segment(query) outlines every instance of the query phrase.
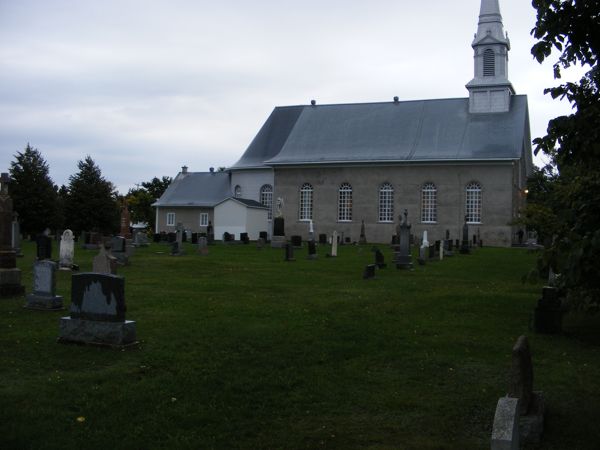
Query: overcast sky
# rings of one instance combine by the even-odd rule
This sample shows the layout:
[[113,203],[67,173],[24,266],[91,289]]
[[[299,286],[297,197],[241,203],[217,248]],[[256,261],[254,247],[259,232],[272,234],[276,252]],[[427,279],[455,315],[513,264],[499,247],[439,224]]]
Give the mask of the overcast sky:
[[[467,97],[465,85],[473,76],[473,53],[470,43],[477,28],[480,0],[429,0],[418,2],[403,0],[206,1],[201,0],[0,0],[0,170],[6,172],[17,151],[22,151],[28,143],[40,150],[50,166],[50,174],[56,184],[68,184],[68,177],[77,172],[77,162],[89,154],[121,192],[155,176],[175,176],[184,163],[192,171],[207,171],[209,167],[229,166],[237,161],[275,106],[307,104],[314,98],[320,104],[391,101],[396,94],[401,100]],[[554,84],[551,61],[539,65],[530,54],[535,13],[529,0],[500,0],[502,16],[513,47],[509,55],[509,77],[518,94],[528,94],[532,137],[543,135],[550,118],[570,112],[570,107],[543,95],[543,89]]]

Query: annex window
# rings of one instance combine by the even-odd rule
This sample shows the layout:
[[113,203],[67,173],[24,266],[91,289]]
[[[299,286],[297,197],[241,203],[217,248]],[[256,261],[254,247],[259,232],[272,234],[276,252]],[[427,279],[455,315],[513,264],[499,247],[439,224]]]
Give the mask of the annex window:
[[338,221],[343,222],[347,222],[352,221],[352,186],[348,183],[343,183],[340,187],[338,193]]
[[379,191],[379,222],[386,222],[390,223],[394,221],[394,191],[393,186],[389,183],[385,183],[380,186]]
[[234,188],[234,197],[239,198],[241,198],[242,194],[242,189],[240,185],[236,185]]
[[301,186],[300,192],[299,211],[299,221],[307,221],[312,220],[313,216],[313,188],[311,184],[306,183]]
[[260,203],[268,208],[268,220],[272,220],[272,215],[273,193],[273,187],[267,184],[262,186],[260,190]]
[[421,223],[437,223],[437,190],[436,186],[432,183],[425,183],[422,188],[421,217]]
[[200,213],[200,221],[199,225],[202,227],[204,227],[208,226],[209,218],[209,214],[207,213]]
[[495,76],[495,55],[493,49],[486,49],[483,54],[483,76]]
[[466,219],[467,223],[474,224],[481,223],[482,197],[482,189],[480,184],[476,182],[472,182],[466,186]]
[[169,212],[166,216],[166,225],[169,226],[175,226],[175,213],[173,212]]

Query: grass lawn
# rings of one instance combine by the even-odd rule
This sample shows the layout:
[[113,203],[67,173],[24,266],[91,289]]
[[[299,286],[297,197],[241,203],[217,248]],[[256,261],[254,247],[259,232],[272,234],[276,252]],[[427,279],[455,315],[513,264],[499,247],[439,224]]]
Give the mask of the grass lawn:
[[[597,319],[566,318],[565,335],[534,335],[527,327],[542,286],[520,282],[535,258],[521,249],[481,249],[468,256],[459,255],[406,272],[390,267],[377,272],[376,280],[362,280],[362,268],[374,259],[369,247],[341,246],[338,258],[324,258],[327,249],[320,247],[318,261],[306,260],[306,248],[296,252],[297,262],[283,262],[283,250],[239,245],[211,247],[209,256],[199,256],[188,243],[185,257],[171,257],[167,246],[155,244],[137,251],[128,267],[119,268],[126,281],[127,318],[137,321],[138,348],[125,350],[57,344],[59,317],[68,313],[23,310],[24,298],[0,299],[0,448],[89,449],[256,449],[334,448],[339,449],[488,449],[496,402],[506,391],[511,348],[519,335],[528,334],[534,362],[534,388],[545,392],[547,405],[546,432],[540,449],[597,449],[600,444],[600,342]],[[25,257],[18,260],[27,292],[31,292],[34,243],[24,242]],[[70,272],[59,272],[57,290],[70,305]],[[76,248],[75,262],[88,272],[95,252]],[[392,255],[387,246],[380,246],[388,262]]]

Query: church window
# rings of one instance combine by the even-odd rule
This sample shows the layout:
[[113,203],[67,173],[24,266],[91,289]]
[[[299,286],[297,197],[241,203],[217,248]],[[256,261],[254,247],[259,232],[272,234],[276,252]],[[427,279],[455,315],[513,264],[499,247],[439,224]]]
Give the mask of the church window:
[[481,223],[482,197],[482,189],[480,184],[476,182],[472,182],[467,185],[466,190],[466,219],[467,223],[474,224]]
[[272,220],[272,214],[273,192],[273,186],[266,184],[261,187],[260,192],[260,203],[268,208],[268,220]]
[[422,188],[421,219],[421,223],[437,223],[437,189],[434,183],[425,183]]
[[338,198],[338,221],[343,222],[347,222],[352,221],[352,186],[348,183],[344,183],[339,187]]
[[169,212],[166,216],[166,225],[169,226],[175,226],[175,213],[173,212]]
[[495,76],[495,55],[493,49],[486,49],[483,54],[483,76]]
[[300,192],[299,211],[299,221],[307,221],[312,220],[313,216],[313,188],[311,184],[306,183],[301,186]]
[[394,221],[394,191],[393,186],[389,183],[385,183],[380,186],[379,191],[379,222],[385,222],[390,223]]
[[242,195],[242,189],[240,185],[236,185],[234,189],[234,195],[235,197],[240,198]]

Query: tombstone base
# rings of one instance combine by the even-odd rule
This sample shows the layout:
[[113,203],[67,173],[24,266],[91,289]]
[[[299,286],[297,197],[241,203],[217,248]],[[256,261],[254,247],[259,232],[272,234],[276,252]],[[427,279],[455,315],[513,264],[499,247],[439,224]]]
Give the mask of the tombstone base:
[[396,266],[397,269],[404,269],[408,270],[413,269],[413,265],[411,256],[400,255],[396,255],[393,262]]
[[284,236],[272,236],[271,243],[271,247],[274,248],[284,248],[287,242],[286,237]]
[[9,297],[13,296],[24,295],[25,289],[23,285],[21,285],[21,270],[17,268],[11,268],[7,269],[3,268],[5,269],[0,269],[0,297]]
[[24,306],[24,308],[29,309],[50,311],[55,310],[63,310],[63,296],[49,296],[32,293],[26,296],[27,303]]
[[543,431],[543,427],[545,408],[545,403],[543,393],[540,391],[535,391],[532,396],[529,410],[527,415],[520,416],[519,423],[519,430],[521,443],[526,443],[536,444],[540,442]]
[[60,333],[58,341],[62,343],[69,342],[96,345],[112,346],[121,347],[136,344],[136,322],[128,320],[121,322],[114,322],[96,321],[80,319],[74,319],[70,317],[62,317],[60,320]]

